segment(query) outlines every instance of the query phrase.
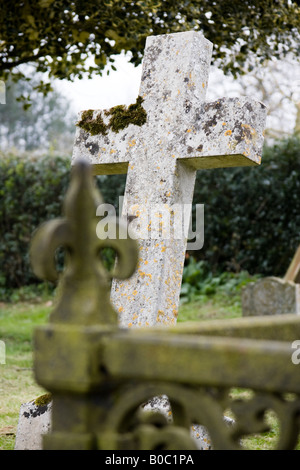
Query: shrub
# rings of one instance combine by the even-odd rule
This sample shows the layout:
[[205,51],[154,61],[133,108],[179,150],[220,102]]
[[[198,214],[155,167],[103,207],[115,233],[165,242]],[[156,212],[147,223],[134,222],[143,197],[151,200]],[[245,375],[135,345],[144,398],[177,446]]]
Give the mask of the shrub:
[[0,280],[2,288],[15,288],[30,284],[37,281],[30,267],[29,262],[28,250],[32,232],[44,221],[51,219],[60,215],[62,202],[69,180],[69,170],[70,166],[65,159],[59,158],[51,159],[47,158],[31,159],[22,159],[11,156],[0,160],[0,232],[1,236],[0,243]]
[[259,273],[266,275],[282,276],[286,270],[300,241],[300,140],[295,137],[278,143],[271,147],[265,148],[261,167],[251,167],[210,170],[198,172],[194,196],[194,203],[203,203],[205,207],[205,231],[204,246],[202,250],[190,253],[197,259],[208,262],[211,270],[225,270],[237,272],[245,270],[252,274]]
[[247,271],[242,271],[237,274],[225,271],[213,274],[208,264],[208,263],[202,260],[196,261],[194,257],[189,257],[189,262],[184,266],[180,298],[181,303],[185,303],[197,300],[206,299],[220,293],[225,294],[227,298],[236,296],[240,291],[243,286],[258,279],[260,275],[250,276]]
[[[13,155],[0,158],[0,298],[6,298],[10,290],[39,282],[31,269],[29,259],[29,245],[34,230],[43,222],[61,216],[63,200],[70,180],[70,159],[58,157],[43,157],[19,158]],[[101,190],[104,201],[113,204],[117,207],[119,195],[123,194],[125,182],[125,176],[113,175],[112,179],[105,176],[95,178],[97,185]],[[103,254],[103,262],[108,265],[113,262],[113,257],[107,249]],[[59,251],[58,264],[62,264],[63,254]]]

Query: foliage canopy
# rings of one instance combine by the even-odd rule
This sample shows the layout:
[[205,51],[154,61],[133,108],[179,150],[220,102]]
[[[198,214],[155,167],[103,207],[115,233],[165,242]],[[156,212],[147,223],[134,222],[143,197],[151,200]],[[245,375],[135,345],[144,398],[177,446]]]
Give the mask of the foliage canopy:
[[[101,74],[105,66],[109,65],[113,68],[114,55],[131,50],[131,62],[137,65],[141,62],[146,36],[190,30],[200,30],[214,45],[214,53],[213,60],[220,59],[225,72],[231,72],[235,75],[245,71],[245,64],[252,55],[262,62],[271,57],[280,57],[291,51],[299,56],[299,24],[300,10],[299,1],[284,0],[225,0],[214,2],[210,0],[182,0],[175,2],[168,0],[121,1],[117,0],[90,0],[86,2],[82,0],[40,0],[33,2],[26,0],[15,0],[11,2],[1,0],[0,35],[0,79],[5,80],[10,76],[16,81],[24,77],[25,72],[18,67],[23,64],[32,64],[37,72],[46,72],[51,77],[71,80],[96,73]],[[37,88],[46,94],[51,88],[50,83],[41,82]]]

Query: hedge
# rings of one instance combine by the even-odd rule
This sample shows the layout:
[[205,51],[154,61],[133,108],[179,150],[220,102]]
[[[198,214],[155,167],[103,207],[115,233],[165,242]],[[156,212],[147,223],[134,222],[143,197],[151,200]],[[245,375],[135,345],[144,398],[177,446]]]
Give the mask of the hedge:
[[[261,167],[249,167],[198,171],[194,196],[194,204],[203,203],[205,208],[205,238],[202,250],[190,253],[194,258],[205,261],[212,272],[229,271],[238,272],[245,270],[252,274],[274,275],[283,276],[300,241],[299,231],[300,223],[300,140],[294,137],[265,148]],[[70,166],[70,159],[54,157],[28,158],[24,159],[13,156],[2,156],[0,160],[0,293],[3,297],[8,289],[27,285],[38,282],[29,265],[28,250],[32,233],[42,222],[61,215],[62,202],[69,182]],[[113,175],[108,177],[97,177],[97,182],[105,201],[118,207],[118,197],[123,194],[125,183],[125,175]]]
[[226,270],[236,272],[246,270],[251,274],[257,274],[283,276],[300,242],[300,138],[292,137],[264,149],[261,167],[246,167],[198,171],[194,195],[194,203],[204,203],[205,216],[204,245],[202,250],[195,254],[196,258],[206,260],[213,270]]
[[[29,245],[34,230],[43,222],[61,216],[63,200],[70,180],[70,159],[57,157],[27,158],[22,159],[15,156],[0,157],[0,298],[6,296],[7,290],[39,282],[31,269],[29,259]],[[123,194],[126,177],[113,175],[113,177],[96,177],[99,188],[104,183],[105,201],[115,205],[118,201],[119,194]],[[62,264],[62,253],[59,253],[58,264]]]

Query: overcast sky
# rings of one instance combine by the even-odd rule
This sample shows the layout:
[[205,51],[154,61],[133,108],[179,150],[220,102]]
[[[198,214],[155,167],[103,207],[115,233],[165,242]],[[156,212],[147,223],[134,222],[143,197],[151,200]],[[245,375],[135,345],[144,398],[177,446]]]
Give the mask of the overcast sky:
[[108,76],[105,71],[102,77],[96,77],[89,79],[76,80],[72,83],[65,80],[61,81],[56,81],[57,89],[72,101],[76,113],[86,109],[106,109],[116,105],[123,104],[129,105],[134,102],[139,92],[139,87],[141,76],[141,66],[135,67],[128,60],[124,55],[119,55],[116,59],[115,65],[118,71],[111,70]]
[[[122,104],[128,105],[134,102],[138,96],[142,69],[141,65],[136,67],[129,62],[129,57],[124,55],[115,56],[115,61],[116,71],[111,70],[108,76],[105,71],[102,77],[96,77],[89,79],[76,80],[72,82],[65,80],[55,82],[58,90],[72,101],[74,111],[77,112],[88,109],[108,109],[115,105]],[[243,91],[239,84],[239,80],[235,81],[228,76],[224,76],[223,72],[215,67],[211,67],[206,100],[214,100],[220,97],[242,96]],[[276,128],[286,128],[283,130],[290,132],[293,128],[295,120],[295,109],[290,102],[286,102],[286,109],[282,109],[281,113],[274,117],[268,116],[267,123],[267,127]],[[255,88],[251,90],[251,97],[260,100],[260,95]],[[261,68],[265,80],[269,80],[269,71]],[[279,81],[285,79],[287,74],[284,65],[282,77],[279,77]],[[292,67],[291,69],[292,77],[299,71],[300,69]],[[271,91],[271,95],[275,93],[272,82],[270,82]],[[274,119],[280,122],[279,126],[273,123]],[[297,73],[297,87],[299,88],[299,81]],[[291,84],[291,76],[286,83]]]

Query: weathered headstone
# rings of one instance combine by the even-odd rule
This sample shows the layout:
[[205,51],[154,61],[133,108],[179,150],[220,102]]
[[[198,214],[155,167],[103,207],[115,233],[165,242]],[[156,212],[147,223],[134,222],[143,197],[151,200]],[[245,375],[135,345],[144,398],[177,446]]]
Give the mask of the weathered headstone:
[[[169,224],[174,224],[175,209],[180,211],[185,205],[190,206],[192,202],[196,171],[200,169],[260,165],[266,109],[263,104],[248,98],[221,99],[213,102],[205,102],[212,48],[212,44],[196,31],[147,38],[140,91],[136,104],[127,108],[119,106],[105,112],[88,110],[82,113],[75,141],[72,163],[84,158],[92,164],[94,174],[110,174],[127,173],[126,189],[122,213],[130,220],[134,219],[132,227],[137,235],[141,226],[146,227],[146,236],[139,239],[139,263],[136,273],[129,280],[113,281],[111,299],[119,316],[120,326],[151,326],[158,323],[169,325],[176,323],[185,252],[187,241],[185,232],[179,237],[170,229],[168,238],[164,237],[164,220],[160,221],[162,205],[165,212],[170,212]],[[193,431],[196,438],[202,438],[202,427],[197,427]],[[36,440],[38,431],[32,424],[31,439]],[[148,218],[157,205],[156,221]],[[152,226],[160,227],[151,237]]]
[[[136,104],[126,109],[119,106],[105,112],[88,110],[81,114],[75,141],[72,163],[83,157],[93,165],[94,174],[128,173],[122,215],[134,220],[130,225],[135,227],[140,249],[139,264],[135,275],[130,280],[113,282],[111,300],[120,315],[120,325],[125,327],[161,324],[171,325],[176,322],[187,239],[183,234],[180,238],[169,231],[167,239],[163,234],[165,227],[162,220],[161,233],[152,238],[151,229],[157,220],[148,220],[155,207],[163,207],[172,214],[172,208],[181,208],[192,203],[196,171],[200,169],[256,165],[260,165],[266,109],[263,104],[248,98],[222,98],[213,102],[205,102],[211,58],[212,45],[200,32],[189,32],[147,37],[139,96]],[[140,227],[147,227],[146,236],[139,238],[137,233]],[[160,218],[158,209],[153,218]]]
[[[119,314],[120,325],[124,327],[139,326],[151,326],[161,323],[166,325],[175,324],[177,317],[181,282],[187,241],[185,232],[180,237],[167,227],[162,217],[162,206],[171,214],[173,209],[179,210],[192,203],[196,173],[197,169],[256,165],[260,164],[266,113],[265,105],[248,98],[222,99],[210,103],[205,101],[211,59],[212,45],[201,33],[188,32],[147,38],[139,96],[135,105],[123,110],[127,119],[125,127],[115,128],[115,117],[122,118],[122,108],[117,107],[104,112],[90,110],[82,113],[76,137],[73,155],[73,164],[79,158],[86,158],[93,166],[94,174],[128,173],[122,215],[134,220],[136,228],[147,227],[146,234],[140,230],[135,235],[139,242],[140,257],[136,274],[127,281],[113,281],[111,300]],[[201,439],[201,448],[209,448],[203,437],[205,433],[201,426],[196,426],[193,435]],[[161,220],[161,232],[156,231],[153,238],[152,227]],[[166,400],[161,399],[159,407],[167,413],[168,407]],[[157,405],[155,398],[150,406],[154,409]],[[175,222],[167,219],[167,223],[174,226]],[[163,235],[168,232],[168,238]]]
[[281,314],[300,314],[300,247],[299,247],[283,279],[276,277],[269,277],[263,278],[256,282],[249,284],[243,288],[241,297],[243,314],[245,316],[272,315]]

